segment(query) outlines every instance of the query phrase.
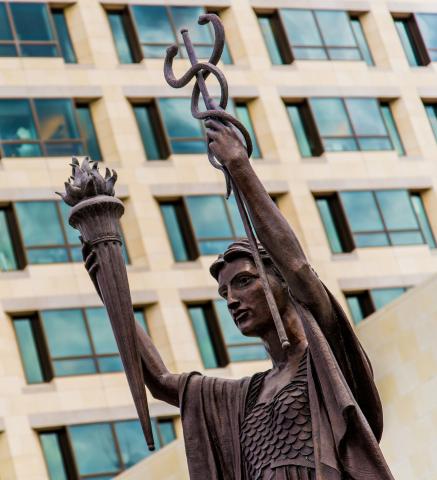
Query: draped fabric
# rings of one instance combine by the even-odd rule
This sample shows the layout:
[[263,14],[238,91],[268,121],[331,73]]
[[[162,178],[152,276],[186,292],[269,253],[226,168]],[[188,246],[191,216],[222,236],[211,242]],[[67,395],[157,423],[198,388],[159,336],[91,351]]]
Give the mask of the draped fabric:
[[[305,306],[294,302],[302,321],[308,341],[309,362],[308,375],[308,388],[311,416],[316,474],[316,480],[394,480],[378,446],[382,431],[382,408],[376,388],[370,363],[343,311],[328,291],[337,328],[332,332],[323,332],[311,313]],[[182,375],[179,387],[180,404],[187,458],[191,480],[251,480],[244,475],[239,439],[246,398],[251,379],[231,380],[208,377],[195,372]]]

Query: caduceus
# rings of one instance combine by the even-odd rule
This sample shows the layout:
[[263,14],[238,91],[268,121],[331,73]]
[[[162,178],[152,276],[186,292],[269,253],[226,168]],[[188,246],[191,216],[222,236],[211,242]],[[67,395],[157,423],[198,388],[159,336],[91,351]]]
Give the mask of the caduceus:
[[[225,42],[224,28],[218,16],[214,14],[204,14],[199,17],[198,24],[203,25],[211,23],[214,29],[215,39],[212,54],[207,62],[199,62],[197,57],[187,29],[182,29],[181,33],[191,65],[190,69],[178,80],[173,71],[173,61],[178,52],[178,45],[174,44],[167,49],[164,67],[164,76],[169,85],[175,88],[181,88],[185,86],[195,77],[195,82],[192,93],[191,102],[191,113],[194,118],[201,120],[214,119],[220,121],[236,130],[240,138],[245,144],[249,158],[252,153],[252,142],[248,131],[240,121],[225,111],[228,101],[228,86],[225,76],[217,66],[219,60],[222,54]],[[226,182],[226,199],[233,191],[246,234],[249,240],[253,256],[281,344],[284,350],[290,346],[272,291],[269,284],[263,263],[260,257],[254,232],[244,197],[228,170],[217,160],[208,146],[208,158],[212,166],[222,171]],[[212,74],[217,80],[221,89],[219,105],[210,95],[206,84],[206,78]],[[207,110],[200,111],[199,107],[200,94]]]

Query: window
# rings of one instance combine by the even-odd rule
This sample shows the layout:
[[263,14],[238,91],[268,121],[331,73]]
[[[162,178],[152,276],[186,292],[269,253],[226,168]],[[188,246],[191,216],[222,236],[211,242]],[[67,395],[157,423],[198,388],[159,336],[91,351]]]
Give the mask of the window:
[[212,255],[221,253],[235,240],[246,236],[239,214],[235,199],[232,195],[227,202],[221,195],[206,195],[204,196],[188,196],[180,200],[161,203],[161,210],[173,252],[176,261],[186,261],[195,259],[199,255]]
[[261,341],[253,338],[243,336],[236,326],[227,308],[226,300],[217,300],[213,302],[209,302],[197,305],[190,305],[188,308],[201,357],[205,368],[213,368],[224,367],[230,362],[264,360],[268,358],[264,347]]
[[332,252],[338,253],[352,250],[357,247],[408,245],[428,244],[430,248],[435,248],[435,240],[419,193],[402,190],[379,190],[375,191],[347,191],[332,195],[318,198],[316,200]]
[[366,317],[390,303],[404,293],[408,289],[404,287],[398,287],[396,288],[382,288],[359,292],[351,293],[346,293],[346,298],[351,315],[356,326]]
[[[106,309],[100,307],[95,308],[60,310],[46,310],[30,316],[14,318],[14,326],[26,376],[28,383],[38,383],[50,381],[53,376],[65,376],[113,372],[118,372],[123,370],[117,347]],[[136,320],[147,330],[143,309],[134,310]]]
[[76,103],[69,99],[1,99],[0,104],[0,137],[1,153],[3,157],[27,157],[89,155],[94,160],[100,160],[101,156],[91,116],[89,105]]
[[436,32],[437,26],[437,14],[425,13],[420,13],[416,14],[395,16],[394,21],[403,47],[408,61],[411,66],[423,66],[437,60],[437,36]]
[[280,64],[291,63],[294,59],[301,60],[363,60],[369,65],[373,65],[373,60],[365,38],[359,18],[351,15],[346,11],[322,10],[280,9],[274,14],[259,14],[258,19],[271,60],[273,64]]
[[[40,440],[45,459],[50,480],[67,480],[71,478],[105,480],[112,478],[152,454],[148,449],[138,420],[119,421],[69,426],[39,433]],[[165,419],[151,418],[156,448],[158,450],[176,438],[174,427],[172,419]]]
[[[205,138],[205,130],[202,122],[191,116],[191,101],[187,98],[162,98],[154,102],[134,104],[133,107],[140,133],[148,160],[166,159],[170,154],[204,154],[207,150]],[[250,117],[247,102],[229,100],[227,111],[241,121],[251,135],[253,146],[252,158],[260,158],[261,154],[256,137],[254,127]]]
[[361,150],[365,151],[386,150],[396,150],[399,156],[405,153],[389,104],[370,98],[313,98],[305,102],[294,104],[288,104],[287,108],[300,150],[303,157],[320,155],[324,151],[331,151],[336,152]]
[[430,123],[435,137],[437,141],[437,104],[425,104],[425,109]]
[[51,11],[45,3],[0,2],[0,56],[47,57],[57,57],[62,56],[67,63],[77,63],[66,23],[63,9],[56,8]]
[[[108,10],[108,16],[120,62],[125,63],[139,62],[143,58],[165,58],[167,46],[177,43],[180,48],[179,57],[187,58],[186,52],[180,30],[187,27],[190,32],[190,36],[197,54],[202,59],[208,59],[213,51],[214,36],[212,27],[197,25],[199,16],[206,13],[204,7],[181,7],[133,5],[120,10]],[[222,57],[223,63],[233,63],[226,45]]]
[[12,234],[13,228],[13,216],[11,210],[7,208],[0,208],[0,272],[15,270],[19,269],[20,265],[18,260],[16,248],[14,244],[14,235]]

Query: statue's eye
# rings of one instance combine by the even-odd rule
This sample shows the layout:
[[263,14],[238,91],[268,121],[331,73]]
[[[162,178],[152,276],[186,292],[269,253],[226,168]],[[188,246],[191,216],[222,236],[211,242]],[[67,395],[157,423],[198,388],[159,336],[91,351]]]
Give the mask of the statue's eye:
[[239,287],[244,287],[250,284],[252,280],[252,277],[248,276],[242,276],[238,278],[237,283]]

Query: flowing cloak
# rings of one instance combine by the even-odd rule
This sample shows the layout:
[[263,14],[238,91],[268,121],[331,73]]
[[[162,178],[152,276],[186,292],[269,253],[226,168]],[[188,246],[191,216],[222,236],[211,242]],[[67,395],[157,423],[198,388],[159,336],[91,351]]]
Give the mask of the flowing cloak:
[[[313,435],[316,472],[316,480],[394,480],[378,445],[381,438],[383,421],[381,404],[373,378],[371,365],[344,312],[331,293],[327,291],[331,302],[336,328],[333,332],[323,332],[307,307],[294,301],[306,333],[308,344],[308,386]],[[239,437],[241,424],[244,416],[245,402],[251,379],[247,377],[239,380],[222,379],[204,376],[196,372],[181,375],[179,386],[179,398],[188,466],[191,480],[251,480],[244,477]]]

